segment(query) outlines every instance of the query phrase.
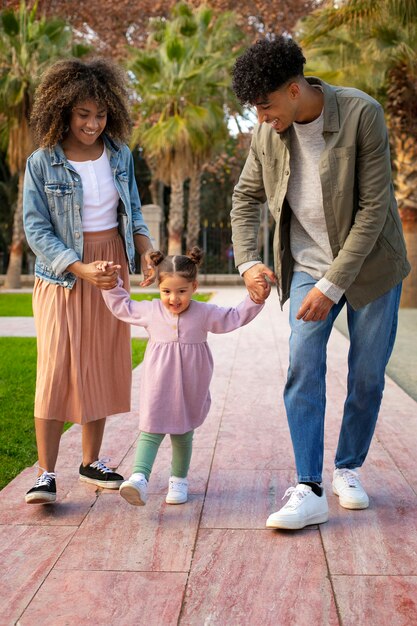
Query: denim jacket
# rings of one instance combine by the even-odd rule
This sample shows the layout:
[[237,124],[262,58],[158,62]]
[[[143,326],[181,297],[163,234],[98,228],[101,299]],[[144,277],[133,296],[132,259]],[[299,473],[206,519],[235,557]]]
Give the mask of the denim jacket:
[[[35,275],[42,279],[72,289],[77,277],[65,269],[70,265],[83,258],[83,236],[82,221],[83,191],[80,176],[67,160],[61,147],[58,143],[54,148],[38,149],[27,160],[24,183],[23,202],[24,226],[28,244],[36,255]],[[133,156],[126,145],[116,145],[108,136],[103,135],[105,145],[114,177],[115,186],[120,197],[118,212],[119,231],[124,240],[130,271],[135,272],[135,260],[134,235],[141,234],[149,237],[149,231],[143,219],[138,191],[134,174]]]

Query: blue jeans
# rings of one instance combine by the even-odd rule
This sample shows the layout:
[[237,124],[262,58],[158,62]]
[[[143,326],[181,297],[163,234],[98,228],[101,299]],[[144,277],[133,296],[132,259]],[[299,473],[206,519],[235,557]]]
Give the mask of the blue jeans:
[[375,428],[383,393],[385,378],[385,369],[393,348],[397,327],[399,302],[401,293],[401,284],[369,304],[355,311],[344,298],[332,307],[326,320],[317,322],[305,322],[295,318],[303,299],[315,285],[316,280],[305,272],[295,272],[292,281],[290,295],[290,355],[287,381],[284,392],[284,398],[295,458],[299,482],[321,482],[322,478],[324,439],[324,420],[326,401],[326,353],[328,341],[335,319],[346,303],[350,343],[348,359],[348,370],[347,393],[335,461],[336,468],[356,468],[362,465],[368,452]]

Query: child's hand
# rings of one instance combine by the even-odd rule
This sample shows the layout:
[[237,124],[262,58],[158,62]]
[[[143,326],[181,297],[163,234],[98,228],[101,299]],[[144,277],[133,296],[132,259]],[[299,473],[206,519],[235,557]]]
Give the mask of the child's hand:
[[276,276],[268,267],[261,263],[257,263],[244,272],[243,277],[246,287],[251,298],[254,303],[259,304],[263,304],[270,294],[271,290],[271,284],[276,282]]
[[104,273],[108,275],[112,275],[120,269],[121,269],[121,265],[115,265],[113,261],[98,261],[100,262],[96,262],[96,268]]
[[248,294],[250,298],[254,303],[259,305],[264,304],[267,298],[269,297],[271,289],[271,288],[270,284],[268,287],[264,289],[263,295],[260,298],[258,293],[255,297],[252,292]]
[[119,275],[118,270],[120,270],[121,266],[116,264],[112,261],[97,261],[95,265],[100,277],[98,286],[102,289],[106,289],[105,290],[113,288],[117,285]]

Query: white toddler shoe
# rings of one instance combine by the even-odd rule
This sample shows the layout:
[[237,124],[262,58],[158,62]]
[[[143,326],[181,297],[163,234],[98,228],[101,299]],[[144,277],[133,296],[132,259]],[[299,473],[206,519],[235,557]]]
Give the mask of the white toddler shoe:
[[129,479],[123,482],[119,489],[120,495],[130,504],[137,506],[142,506],[146,504],[148,483],[143,473],[133,473]]
[[169,489],[168,493],[166,497],[166,503],[171,504],[181,504],[186,502],[188,498],[188,482],[187,478],[179,478],[172,475],[169,480]]

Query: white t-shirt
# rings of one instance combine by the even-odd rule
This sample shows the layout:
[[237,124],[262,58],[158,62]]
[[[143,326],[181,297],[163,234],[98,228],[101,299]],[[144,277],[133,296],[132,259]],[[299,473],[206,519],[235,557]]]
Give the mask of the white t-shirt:
[[117,208],[119,201],[119,195],[116,189],[106,149],[104,148],[101,156],[94,161],[90,160],[81,162],[69,160],[71,164],[79,174],[82,182],[83,192],[82,224],[84,232],[90,232],[107,230],[118,226],[117,215]]

